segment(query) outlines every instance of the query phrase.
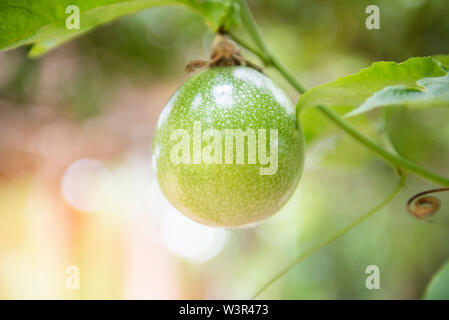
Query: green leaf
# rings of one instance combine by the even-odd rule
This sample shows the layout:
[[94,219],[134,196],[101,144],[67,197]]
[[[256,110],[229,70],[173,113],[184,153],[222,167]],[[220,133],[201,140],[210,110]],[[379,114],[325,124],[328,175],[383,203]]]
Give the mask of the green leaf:
[[424,295],[424,299],[431,300],[449,300],[449,261],[448,261],[436,272],[429,283],[427,287]]
[[446,72],[442,67],[441,62],[435,60],[430,57],[411,58],[403,63],[387,62],[377,62],[355,74],[342,77],[332,82],[318,86],[308,91],[300,97],[297,106],[298,113],[305,108],[321,105],[331,107],[350,107],[355,108],[360,106],[372,95],[388,86],[403,85],[410,89],[420,89],[420,86],[415,82],[421,79],[431,77],[438,77],[445,76]]
[[[23,45],[34,44],[30,52],[30,56],[35,57],[41,55],[54,47],[86,32],[101,24],[108,22],[118,17],[134,13],[143,9],[154,6],[174,3],[177,1],[163,0],[61,0],[56,1],[50,0],[3,0],[0,4],[0,46],[0,50],[11,49]],[[80,29],[69,30],[66,26],[66,19],[70,17],[70,13],[66,13],[66,8],[70,5],[76,5],[80,10]]]
[[238,23],[240,18],[240,8],[238,4],[235,0],[184,0],[183,2],[196,9],[199,14],[205,18],[211,30],[215,32],[222,28],[227,31],[234,25]]
[[[119,17],[131,14],[150,7],[177,3],[186,5],[204,17],[211,29],[215,32],[221,27],[226,31],[239,21],[239,6],[235,0],[60,0],[56,1],[50,0],[3,0],[0,4],[0,50],[12,49],[24,45],[34,44],[30,52],[30,57],[37,57],[57,46],[91,30],[97,26],[111,21]],[[78,6],[80,13],[80,29],[69,30],[66,26],[66,21],[70,16],[72,12],[66,13],[66,8],[70,5]]]
[[438,61],[439,61],[445,65],[449,67],[449,55],[434,55],[436,56],[432,56],[432,58]]
[[390,86],[383,89],[375,93],[356,109],[345,115],[348,116],[347,117],[367,112],[378,107],[395,106],[418,107],[428,107],[449,106],[449,74],[442,77],[426,78],[420,79],[415,83],[421,88],[417,89],[408,87],[404,85]]

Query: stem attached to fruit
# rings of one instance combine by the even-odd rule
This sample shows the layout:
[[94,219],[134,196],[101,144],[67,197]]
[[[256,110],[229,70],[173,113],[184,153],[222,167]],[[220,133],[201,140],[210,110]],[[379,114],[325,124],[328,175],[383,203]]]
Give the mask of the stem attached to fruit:
[[229,40],[227,35],[220,33],[219,32],[216,36],[212,45],[212,49],[211,56],[209,61],[201,60],[194,60],[189,62],[185,69],[189,73],[194,71],[197,69],[207,67],[232,66],[243,65],[250,67],[262,72],[261,68],[244,59],[241,55],[240,49],[233,41]]
[[[418,166],[412,162],[406,159],[387,151],[364,136],[336,113],[332,110],[324,106],[318,106],[318,109],[337,125],[358,141],[387,161],[394,166],[402,168],[433,182],[449,187],[449,179],[438,175],[432,172]],[[278,70],[289,83],[300,93],[304,93],[307,89],[297,81],[295,77],[271,52],[265,43],[263,39],[246,1],[244,0],[238,0],[240,4],[242,20],[251,37],[258,46],[258,49],[256,49],[231,33],[231,37],[238,43],[258,56],[267,66],[271,66]]]
[[265,57],[261,60],[268,66],[271,66],[278,70],[289,83],[301,94],[308,90],[300,83],[296,79],[292,73],[286,68],[282,64],[277,58],[274,54],[272,54],[262,37],[254,18],[246,1],[244,0],[239,0],[240,5],[241,9],[241,13],[242,21],[249,33],[251,37],[258,46],[262,53],[258,51],[254,51],[253,48],[244,42],[242,42],[240,38],[236,38],[231,32],[231,37],[238,43],[260,57]]
[[324,247],[332,243],[339,238],[351,230],[356,227],[369,218],[384,207],[389,203],[397,196],[404,186],[406,177],[405,173],[398,169],[398,174],[400,175],[400,179],[396,187],[385,199],[372,209],[354,221],[344,228],[333,235],[327,239],[313,246],[304,252],[289,264],[282,270],[277,274],[268,282],[259,289],[252,299],[256,298],[269,287],[301,262],[303,261]]

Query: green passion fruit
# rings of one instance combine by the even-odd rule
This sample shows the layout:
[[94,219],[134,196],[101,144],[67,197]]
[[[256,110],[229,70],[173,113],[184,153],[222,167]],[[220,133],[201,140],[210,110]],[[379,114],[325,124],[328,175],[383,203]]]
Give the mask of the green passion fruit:
[[302,127],[297,123],[295,109],[285,94],[265,75],[251,68],[243,66],[230,66],[228,67],[214,67],[203,71],[186,82],[176,91],[160,114],[153,142],[153,167],[161,190],[172,205],[185,215],[198,222],[210,226],[231,228],[249,226],[276,213],[294,191],[302,173],[304,158],[304,141]]

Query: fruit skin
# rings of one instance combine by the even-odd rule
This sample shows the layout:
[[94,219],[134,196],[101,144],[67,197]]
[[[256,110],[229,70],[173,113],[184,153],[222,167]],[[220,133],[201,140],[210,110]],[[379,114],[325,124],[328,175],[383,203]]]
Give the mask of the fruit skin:
[[[239,66],[210,68],[196,75],[182,85],[173,95],[159,117],[156,131],[153,142],[153,165],[161,190],[168,200],[181,212],[195,221],[210,226],[231,228],[251,225],[277,212],[293,192],[302,173],[304,158],[304,140],[302,128],[296,121],[296,113],[294,107],[286,96],[268,77],[251,68]],[[201,121],[202,132],[208,129],[267,129],[278,129],[278,171],[272,175],[260,175],[261,163],[248,164],[247,151],[245,149],[245,164],[174,164],[170,158],[170,150],[179,142],[170,140],[171,133],[177,129],[185,129],[192,137],[194,121]],[[269,145],[267,133],[267,149]],[[190,153],[194,153],[191,146]]]

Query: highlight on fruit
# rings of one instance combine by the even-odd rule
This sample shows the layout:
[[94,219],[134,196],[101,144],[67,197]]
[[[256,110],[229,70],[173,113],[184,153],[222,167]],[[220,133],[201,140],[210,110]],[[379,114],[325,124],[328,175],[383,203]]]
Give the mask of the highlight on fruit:
[[174,94],[161,113],[153,141],[153,163],[157,179],[162,192],[172,205],[185,215],[196,221],[209,226],[232,228],[252,226],[276,213],[286,202],[296,187],[302,172],[304,156],[304,140],[301,126],[297,123],[295,109],[284,92],[271,80],[258,70],[247,66],[233,65],[211,67],[194,76],[180,87]]

